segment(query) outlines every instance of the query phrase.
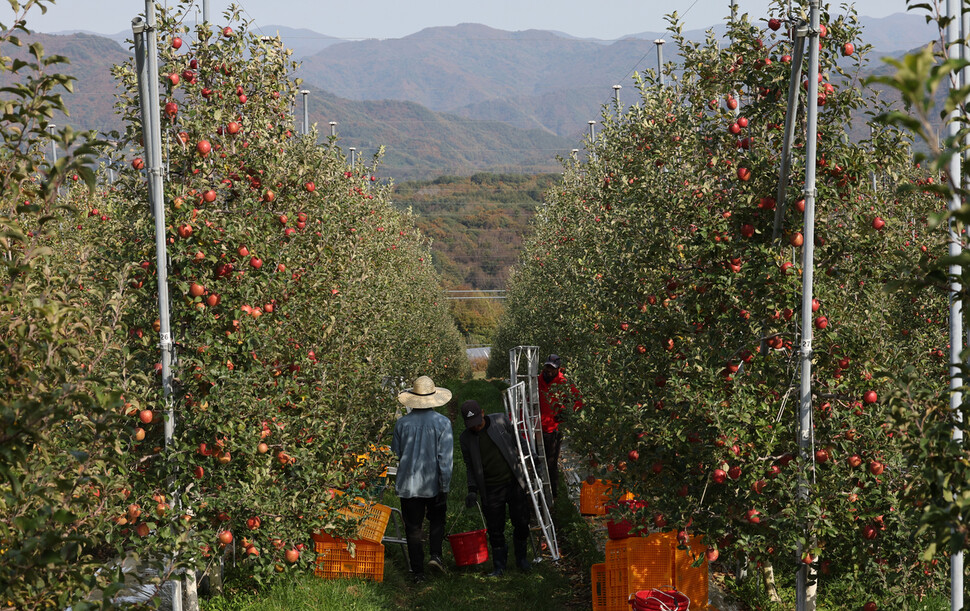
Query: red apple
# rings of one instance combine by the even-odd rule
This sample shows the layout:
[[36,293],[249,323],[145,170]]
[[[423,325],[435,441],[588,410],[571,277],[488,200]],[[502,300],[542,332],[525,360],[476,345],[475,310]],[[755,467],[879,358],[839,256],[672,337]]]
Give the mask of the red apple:
[[727,473],[722,469],[719,468],[714,470],[712,475],[712,479],[715,483],[722,484],[726,481],[727,477]]
[[882,218],[877,216],[876,218],[872,219],[872,228],[878,231],[886,226],[886,221],[882,220]]
[[222,33],[224,37],[230,37],[233,35],[233,31],[231,27],[227,26],[223,28]]
[[872,601],[868,601],[870,602],[866,602],[863,606],[862,611],[878,611],[878,607],[876,603]]
[[211,151],[211,143],[206,140],[202,140],[197,143],[196,149],[199,156],[204,157],[208,156]]
[[776,18],[772,18],[768,20],[768,27],[773,31],[777,31],[781,26],[781,21]]
[[205,292],[205,287],[197,283],[194,282],[190,284],[189,291],[190,297],[198,297],[202,296]]
[[738,168],[736,173],[739,180],[744,181],[749,181],[751,177],[751,169],[744,167]]
[[848,459],[850,466],[854,468],[860,466],[862,462],[862,458],[857,454],[852,454]]
[[638,460],[639,456],[639,454],[637,450],[631,450],[628,452],[628,456],[629,460],[634,461]]
[[814,324],[817,329],[823,330],[827,327],[828,323],[827,317],[821,316],[816,318]]
[[235,134],[239,132],[241,128],[240,123],[234,121],[230,121],[226,127],[226,131],[230,134]]
[[237,249],[237,251],[240,257],[246,257],[250,255],[250,251],[248,249],[244,244]]
[[310,181],[309,181],[304,184],[306,191],[310,192],[314,192],[315,190],[315,186],[314,182]]
[[854,52],[855,49],[853,43],[845,43],[842,48],[842,52],[843,56],[851,56]]
[[826,463],[829,459],[829,453],[826,449],[822,448],[815,452],[815,458],[816,462],[822,464]]
[[254,256],[250,260],[250,266],[257,270],[261,268],[262,264],[262,260]]
[[804,237],[801,232],[797,232],[792,234],[790,238],[790,242],[792,246],[797,247],[801,247],[804,242]]
[[884,471],[884,464],[878,461],[873,460],[869,464],[869,470],[872,475],[877,476],[881,475]]
[[165,114],[170,118],[174,118],[178,113],[178,105],[174,101],[170,101],[165,104],[164,109]]
[[134,159],[131,164],[134,169],[140,171],[145,167],[145,163],[143,159],[139,157]]
[[140,411],[138,415],[141,422],[145,424],[148,424],[152,422],[154,417],[153,410],[145,409]]
[[288,549],[285,553],[285,559],[287,563],[293,564],[299,561],[300,553],[297,549]]
[[736,465],[731,467],[730,467],[728,471],[728,475],[732,480],[736,480],[740,478],[741,474],[741,468]]
[[747,519],[749,523],[754,524],[759,524],[761,520],[759,516],[760,512],[755,509],[749,509],[747,512]]
[[225,530],[218,533],[218,541],[223,545],[227,545],[233,542],[233,536],[231,532],[227,530]]
[[177,50],[181,48],[183,42],[181,38],[176,36],[172,39],[171,44],[172,48],[176,49]]
[[215,190],[210,189],[203,192],[203,201],[207,203],[212,203],[217,199],[217,194]]
[[872,390],[869,390],[864,393],[863,397],[863,401],[868,404],[872,404],[877,402],[878,396],[876,392]]

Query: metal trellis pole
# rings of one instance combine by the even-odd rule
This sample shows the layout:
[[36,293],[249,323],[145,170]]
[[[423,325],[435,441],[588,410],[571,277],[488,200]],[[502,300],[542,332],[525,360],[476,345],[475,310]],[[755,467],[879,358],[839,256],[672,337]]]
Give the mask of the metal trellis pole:
[[[950,368],[950,407],[959,419],[962,400],[961,354],[963,346],[962,302],[960,296],[962,288],[959,278],[962,272],[961,265],[950,265],[948,272],[951,279],[950,290]],[[948,56],[955,59],[961,55],[960,42],[963,36],[961,29],[966,18],[961,15],[961,0],[947,0],[947,13],[949,20],[946,30]],[[962,552],[958,551],[950,556],[951,611],[963,610],[963,585],[964,560]],[[951,217],[949,221],[949,241],[948,254],[952,257],[958,257],[962,250],[961,236],[955,220]],[[960,126],[958,119],[960,112],[958,108],[950,112],[947,125],[948,146],[957,149]],[[955,187],[960,186],[961,168],[961,156],[955,154],[950,157],[948,169],[949,176]],[[961,195],[954,189],[948,204],[950,212],[961,209]],[[963,84],[960,72],[951,77],[951,90],[960,88]],[[963,435],[959,424],[953,427],[952,440],[961,444]]]
[[614,102],[619,115],[620,103],[620,99],[619,97],[620,89],[622,89],[622,85],[616,84],[612,86],[614,93]]
[[56,164],[58,157],[57,152],[56,141],[53,139],[56,126],[55,124],[49,124],[48,127],[51,137],[52,158],[51,165]]
[[664,39],[655,39],[654,42],[657,48],[657,72],[660,85],[663,86],[665,83],[664,79],[663,70],[662,45],[666,43]]
[[335,138],[336,134],[336,130],[337,122],[333,121],[329,121],[330,131],[330,136]]
[[350,147],[349,150],[351,154],[351,167],[352,171],[355,167],[356,161],[356,148],[354,147]]
[[209,9],[209,0],[202,0],[203,14],[203,23],[208,25],[210,16]]
[[[798,498],[806,505],[811,495],[808,465],[814,468],[812,418],[812,352],[813,324],[812,315],[816,186],[816,167],[818,99],[820,0],[810,0],[809,15],[810,22],[808,31],[809,59],[807,103],[807,126],[805,142],[805,192],[802,308],[800,357],[801,365],[801,376],[798,427],[798,440],[801,460],[807,469],[800,472],[798,487]],[[796,611],[813,611],[816,605],[814,571],[811,566],[801,561],[804,551],[800,545],[797,554]],[[805,529],[809,545],[812,540],[812,525],[806,524]]]
[[309,90],[304,89],[300,92],[303,97],[303,134],[305,135],[309,134],[309,127],[308,104],[308,100]]
[[773,232],[773,243],[780,240],[787,198],[788,175],[790,170],[791,158],[791,149],[796,129],[799,91],[805,44],[806,24],[800,22],[795,29],[796,34],[793,46],[792,70],[789,86],[787,110],[785,120],[785,131],[781,161],[781,165],[776,196],[776,205]]

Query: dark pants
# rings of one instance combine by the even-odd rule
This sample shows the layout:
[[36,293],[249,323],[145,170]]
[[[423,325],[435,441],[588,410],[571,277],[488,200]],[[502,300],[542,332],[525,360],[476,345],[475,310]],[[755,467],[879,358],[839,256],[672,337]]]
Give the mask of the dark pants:
[[507,483],[492,487],[487,487],[485,493],[483,501],[483,512],[489,539],[494,559],[504,560],[509,555],[505,536],[506,508],[513,527],[513,539],[516,544],[516,555],[518,559],[520,553],[524,554],[525,544],[529,536],[529,527],[530,511],[527,494],[523,488],[514,479]]
[[558,493],[559,473],[559,459],[562,440],[562,432],[558,430],[550,433],[543,432],[542,436],[550,482],[553,499],[557,497]]
[[440,557],[442,553],[447,506],[446,495],[442,495],[440,503],[437,498],[416,497],[412,498],[401,498],[401,514],[404,521],[411,571],[416,574],[423,574],[424,570],[423,535],[423,526],[426,513],[430,524],[429,533],[430,555]]

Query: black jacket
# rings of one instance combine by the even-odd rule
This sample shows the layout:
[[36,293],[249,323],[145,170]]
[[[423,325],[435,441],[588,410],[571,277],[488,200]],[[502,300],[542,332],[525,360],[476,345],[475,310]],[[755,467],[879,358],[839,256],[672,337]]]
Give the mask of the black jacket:
[[479,435],[486,432],[499,449],[511,468],[515,479],[522,488],[526,489],[526,481],[523,467],[519,458],[514,429],[505,414],[496,413],[484,416],[489,420],[488,426],[481,433],[475,433],[467,429],[460,434],[460,447],[466,468],[468,491],[480,494],[484,502],[485,496],[484,476],[479,443]]

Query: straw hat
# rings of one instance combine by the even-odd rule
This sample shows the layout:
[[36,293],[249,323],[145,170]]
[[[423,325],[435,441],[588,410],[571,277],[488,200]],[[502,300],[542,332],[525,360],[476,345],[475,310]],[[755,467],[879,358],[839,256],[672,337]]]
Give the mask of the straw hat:
[[398,395],[398,401],[404,405],[412,409],[427,409],[445,405],[452,397],[452,392],[446,388],[436,387],[431,378],[426,376],[421,376],[414,380],[413,387],[405,390]]

